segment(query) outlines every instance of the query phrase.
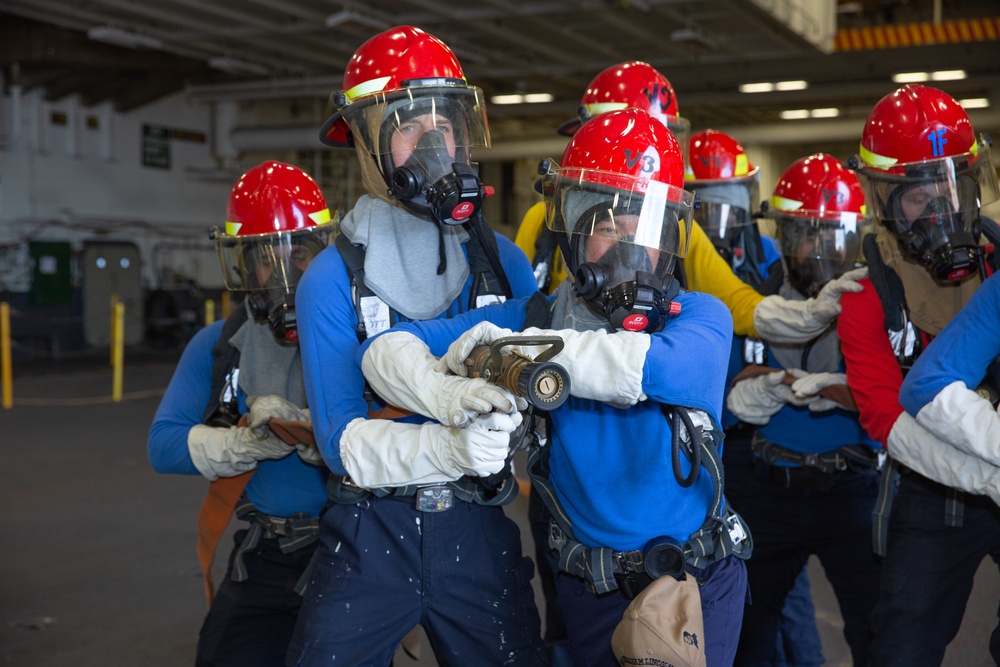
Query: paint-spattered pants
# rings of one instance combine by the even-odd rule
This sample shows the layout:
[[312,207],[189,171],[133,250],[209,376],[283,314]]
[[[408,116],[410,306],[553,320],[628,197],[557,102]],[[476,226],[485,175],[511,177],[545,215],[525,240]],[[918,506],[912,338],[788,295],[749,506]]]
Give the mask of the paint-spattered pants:
[[438,662],[444,667],[476,665],[544,665],[546,660],[540,634],[540,621],[531,584],[534,564],[522,554],[519,530],[500,508],[458,501],[451,510],[431,514],[415,510],[413,497],[372,497],[355,505],[333,505],[326,513],[321,524],[315,576],[309,585],[287,658],[288,665],[332,665],[385,667],[404,635],[418,624],[423,625]]

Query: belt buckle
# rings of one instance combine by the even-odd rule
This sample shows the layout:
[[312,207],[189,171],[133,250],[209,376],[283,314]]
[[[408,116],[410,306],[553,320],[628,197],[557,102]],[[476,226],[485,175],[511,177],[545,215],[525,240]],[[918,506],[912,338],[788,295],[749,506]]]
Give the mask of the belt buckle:
[[273,517],[273,516],[268,518],[268,527],[276,536],[283,537],[289,536],[294,532],[291,526],[291,518]]
[[415,496],[415,506],[418,511],[425,512],[441,512],[449,510],[454,507],[455,499],[453,489],[442,484],[418,487]]

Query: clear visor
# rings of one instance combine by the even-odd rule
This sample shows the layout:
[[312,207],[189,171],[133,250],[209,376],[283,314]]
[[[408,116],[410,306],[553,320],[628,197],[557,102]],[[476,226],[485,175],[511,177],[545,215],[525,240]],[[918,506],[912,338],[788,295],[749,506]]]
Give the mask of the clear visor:
[[862,167],[857,172],[874,218],[905,234],[919,220],[923,225],[942,226],[946,232],[965,231],[979,215],[979,208],[997,200],[999,188],[988,144],[983,140],[976,156],[969,152],[959,156],[893,166],[890,171]]
[[743,227],[753,224],[752,209],[759,200],[759,186],[756,178],[738,180],[687,182],[687,188],[698,195],[698,201],[693,211],[693,217],[717,246],[721,245],[731,247],[731,241],[737,236]]
[[581,169],[558,169],[552,177],[546,224],[552,231],[569,234],[571,246],[575,249],[575,267],[585,262],[602,263],[612,272],[634,280],[635,271],[646,271],[663,278],[671,272],[674,261],[687,255],[693,194],[658,181],[642,180],[620,174]]
[[861,260],[861,242],[863,237],[872,231],[871,222],[866,218],[853,213],[834,214],[803,211],[803,215],[786,215],[778,213],[772,216],[776,224],[776,232],[781,252],[788,270],[790,283],[806,296],[814,296],[824,284],[851,269]]
[[455,161],[469,163],[472,148],[491,146],[489,131],[483,94],[479,88],[467,86],[420,86],[381,92],[344,109],[344,117],[350,125],[356,141],[361,143],[369,152],[382,158],[392,158],[384,161],[395,167],[402,166],[421,143],[425,134],[435,132],[439,133],[432,143],[442,144]]
[[215,234],[217,250],[223,270],[223,279],[227,289],[237,291],[265,291],[288,294],[293,293],[303,273],[310,262],[329,242],[335,234],[338,223],[336,219],[322,225],[289,232],[280,232],[248,236],[231,236],[220,233]]

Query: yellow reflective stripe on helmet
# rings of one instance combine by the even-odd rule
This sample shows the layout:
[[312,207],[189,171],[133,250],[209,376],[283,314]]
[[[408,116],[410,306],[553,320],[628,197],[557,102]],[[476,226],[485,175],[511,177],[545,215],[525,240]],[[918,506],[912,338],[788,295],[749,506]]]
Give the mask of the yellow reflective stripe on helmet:
[[360,96],[379,91],[384,89],[385,85],[390,81],[391,77],[387,76],[373,79],[360,83],[343,93],[347,101],[351,102],[356,98]]
[[978,155],[979,149],[978,140],[974,139],[974,141],[972,145],[969,150],[969,152],[976,156]]
[[309,218],[315,222],[318,225],[324,224],[330,221],[331,217],[330,211],[327,207],[323,209],[309,214]]
[[736,156],[734,171],[734,176],[741,176],[746,175],[749,171],[749,162],[746,154],[740,154]]
[[803,202],[790,199],[776,195],[772,195],[770,199],[770,205],[775,208],[785,211],[795,211],[799,209],[803,206]]
[[225,221],[225,234],[231,236],[236,236],[244,223]]
[[611,111],[619,110],[627,108],[627,103],[607,102],[603,103],[592,103],[584,106],[585,108],[592,117]]
[[871,151],[867,150],[864,146],[860,146],[860,158],[864,164],[878,168],[886,168],[895,165],[898,161],[897,159],[879,155]]

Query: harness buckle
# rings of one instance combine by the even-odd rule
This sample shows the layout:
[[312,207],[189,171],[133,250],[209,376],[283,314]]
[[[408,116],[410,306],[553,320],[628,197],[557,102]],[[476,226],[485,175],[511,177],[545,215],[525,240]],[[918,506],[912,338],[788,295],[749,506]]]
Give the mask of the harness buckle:
[[271,532],[280,537],[286,537],[293,534],[294,530],[291,524],[292,522],[290,518],[286,518],[273,516],[268,516],[268,527]]
[[415,507],[418,511],[425,512],[441,512],[449,510],[453,508],[455,503],[455,498],[453,489],[443,484],[423,486],[417,488],[415,495]]
[[558,525],[553,518],[549,523],[548,544],[550,549],[554,550],[560,554],[568,541],[567,535],[564,532]]

